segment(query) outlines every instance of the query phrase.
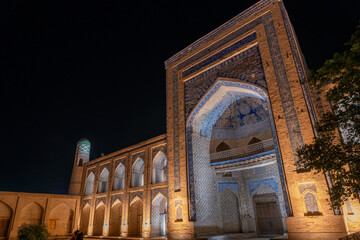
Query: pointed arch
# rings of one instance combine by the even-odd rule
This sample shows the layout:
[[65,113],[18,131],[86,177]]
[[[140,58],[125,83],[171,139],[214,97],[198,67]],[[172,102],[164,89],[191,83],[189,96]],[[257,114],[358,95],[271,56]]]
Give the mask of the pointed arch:
[[35,223],[36,224],[40,224],[42,220],[43,214],[43,209],[39,204],[35,202],[32,202],[27,205],[21,210],[19,225],[20,226],[24,223],[31,224]]
[[162,193],[158,193],[154,198],[152,201],[151,212],[151,236],[154,237],[161,236],[165,236],[166,234],[167,210],[167,199]]
[[60,203],[55,207],[51,210],[49,217],[48,228],[49,231],[52,236],[57,235],[67,235],[72,232],[72,228],[73,216],[74,212],[73,211],[68,205],[64,203]]
[[153,167],[152,176],[152,183],[158,183],[167,181],[167,158],[165,154],[161,151],[159,151],[154,158],[152,169]]
[[84,235],[87,235],[89,222],[90,214],[90,205],[87,203],[86,203],[82,210],[81,216],[80,227],[80,231],[84,233]]
[[176,221],[182,221],[182,206],[180,205],[179,204],[176,208]]
[[93,194],[93,190],[94,186],[95,177],[94,173],[91,172],[88,176],[86,182],[85,190],[84,195],[87,196],[91,195]]
[[113,190],[120,190],[124,189],[125,181],[125,167],[121,162],[118,167],[116,169],[114,177]]
[[104,223],[105,212],[106,208],[104,203],[101,200],[96,207],[94,217],[93,232],[93,236],[102,236],[103,229]]
[[107,192],[108,182],[109,176],[109,172],[107,168],[104,168],[100,175],[98,187],[98,193],[102,193]]
[[109,233],[110,236],[120,236],[121,232],[121,228],[122,212],[122,202],[117,199],[113,204],[110,210]]
[[229,150],[231,149],[229,145],[224,142],[221,142],[216,148],[216,152],[220,152]]
[[[218,78],[216,81],[199,100],[195,106],[188,111],[186,119],[187,163],[188,170],[189,198],[189,208],[190,220],[195,221],[205,221],[209,218],[214,218],[219,214],[215,211],[195,211],[198,209],[206,209],[216,205],[215,197],[213,193],[215,193],[214,185],[210,184],[199,186],[198,182],[212,182],[216,176],[214,172],[204,170],[204,168],[197,168],[194,166],[202,165],[206,167],[209,163],[208,157],[200,153],[210,151],[209,143],[214,126],[219,118],[232,102],[236,101],[242,98],[253,98],[263,102],[264,108],[268,110],[270,125],[272,132],[276,132],[274,122],[272,116],[270,101],[266,90],[263,89],[250,83],[241,82],[237,79],[223,78]],[[283,176],[283,168],[278,147],[276,134],[273,134],[277,163],[280,174],[282,188],[284,199],[284,206],[288,214],[291,212],[285,185],[285,180]],[[199,188],[201,188],[201,197],[199,197]]]
[[316,196],[312,191],[308,190],[306,190],[304,195],[303,196],[305,206],[306,210],[306,214],[309,215],[319,215],[320,213],[318,205]]
[[240,216],[238,198],[237,193],[232,189],[228,187],[226,187],[220,194],[221,216],[222,216],[223,228],[223,232],[227,233],[236,232],[241,232]]
[[8,237],[10,222],[10,221],[12,217],[13,211],[11,207],[9,205],[2,201],[0,201],[0,238],[4,238]]
[[129,226],[128,232],[129,236],[140,236],[142,235],[143,215],[143,203],[141,199],[137,196],[135,196],[131,202],[129,208],[128,220]]
[[133,163],[132,170],[132,176],[131,185],[132,187],[136,187],[143,186],[144,184],[144,162],[141,158],[137,158],[137,160]]
[[275,194],[275,195],[277,194],[276,190],[275,190],[272,188],[266,185],[262,184],[260,184],[251,194],[252,199],[255,195],[270,194]]

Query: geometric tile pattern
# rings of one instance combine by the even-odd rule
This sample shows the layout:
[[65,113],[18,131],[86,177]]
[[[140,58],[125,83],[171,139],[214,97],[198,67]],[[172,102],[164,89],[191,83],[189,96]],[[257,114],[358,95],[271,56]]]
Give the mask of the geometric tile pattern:
[[90,153],[90,146],[91,146],[90,142],[86,139],[81,139],[78,143],[78,152],[81,153]]
[[220,195],[221,208],[223,227],[223,232],[228,233],[235,232],[239,232],[241,228],[240,227],[240,222],[238,198],[236,194],[228,188],[223,191]]
[[152,237],[161,236],[165,235],[165,215],[163,214],[167,213],[167,200],[164,196],[160,194],[155,197],[152,202],[151,211],[151,235]]
[[269,187],[278,192],[278,186],[274,177],[270,178],[268,178],[256,180],[250,181],[248,183],[248,189],[250,197],[251,195],[255,189],[259,187],[260,185],[264,185]]
[[122,213],[122,204],[121,202],[117,202],[114,206],[111,206],[110,214],[109,227],[109,235],[112,236],[120,236],[121,223]]

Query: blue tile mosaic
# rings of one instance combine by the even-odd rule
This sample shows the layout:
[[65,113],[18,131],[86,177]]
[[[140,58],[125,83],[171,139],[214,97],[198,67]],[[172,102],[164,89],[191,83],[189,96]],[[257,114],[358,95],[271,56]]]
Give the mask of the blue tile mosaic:
[[248,188],[249,194],[251,197],[251,195],[260,185],[264,185],[269,187],[278,192],[278,188],[277,186],[276,179],[272,177],[272,178],[261,179],[257,180],[249,181],[248,184]]
[[235,192],[239,193],[239,189],[238,184],[237,182],[218,182],[218,192],[220,195],[225,188],[229,188],[235,191]]
[[[248,120],[250,116],[254,116],[255,119],[251,118],[251,123],[260,122],[268,118],[267,113],[263,105],[267,105],[263,99],[259,99],[260,103],[256,103],[249,97],[253,97],[257,98],[258,97],[251,94],[245,93],[239,95],[239,93],[235,93],[231,94],[230,91],[213,109],[208,116],[207,116],[201,129],[201,135],[210,138],[211,136],[212,130],[219,121],[223,116],[224,111],[230,108],[235,104],[236,108],[235,116],[229,115],[226,116],[226,119],[222,119],[224,123],[220,127],[232,128],[236,128],[250,123]],[[235,109],[231,109],[227,112],[233,113]],[[238,121],[234,123],[233,118]],[[244,111],[245,108],[247,108],[245,112]]]
[[174,136],[173,140],[174,154],[174,187],[175,191],[180,190],[180,160],[179,143],[178,112],[178,88],[177,73],[177,69],[174,69],[173,72],[173,122]]

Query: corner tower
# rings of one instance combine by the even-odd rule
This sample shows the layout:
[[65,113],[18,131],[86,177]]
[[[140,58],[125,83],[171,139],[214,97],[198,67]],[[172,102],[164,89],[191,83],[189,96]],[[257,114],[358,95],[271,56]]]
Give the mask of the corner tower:
[[71,195],[80,195],[81,189],[81,183],[83,171],[83,165],[89,161],[90,149],[91,143],[85,138],[78,141],[76,151],[75,157],[72,174],[68,193]]

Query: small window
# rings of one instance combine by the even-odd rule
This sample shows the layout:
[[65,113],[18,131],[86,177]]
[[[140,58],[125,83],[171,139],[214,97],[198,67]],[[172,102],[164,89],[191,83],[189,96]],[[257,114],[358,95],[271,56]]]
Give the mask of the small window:
[[82,166],[83,164],[83,159],[81,158],[80,157],[78,166]]
[[55,219],[51,219],[49,220],[48,229],[50,230],[54,230],[56,226],[56,220]]

